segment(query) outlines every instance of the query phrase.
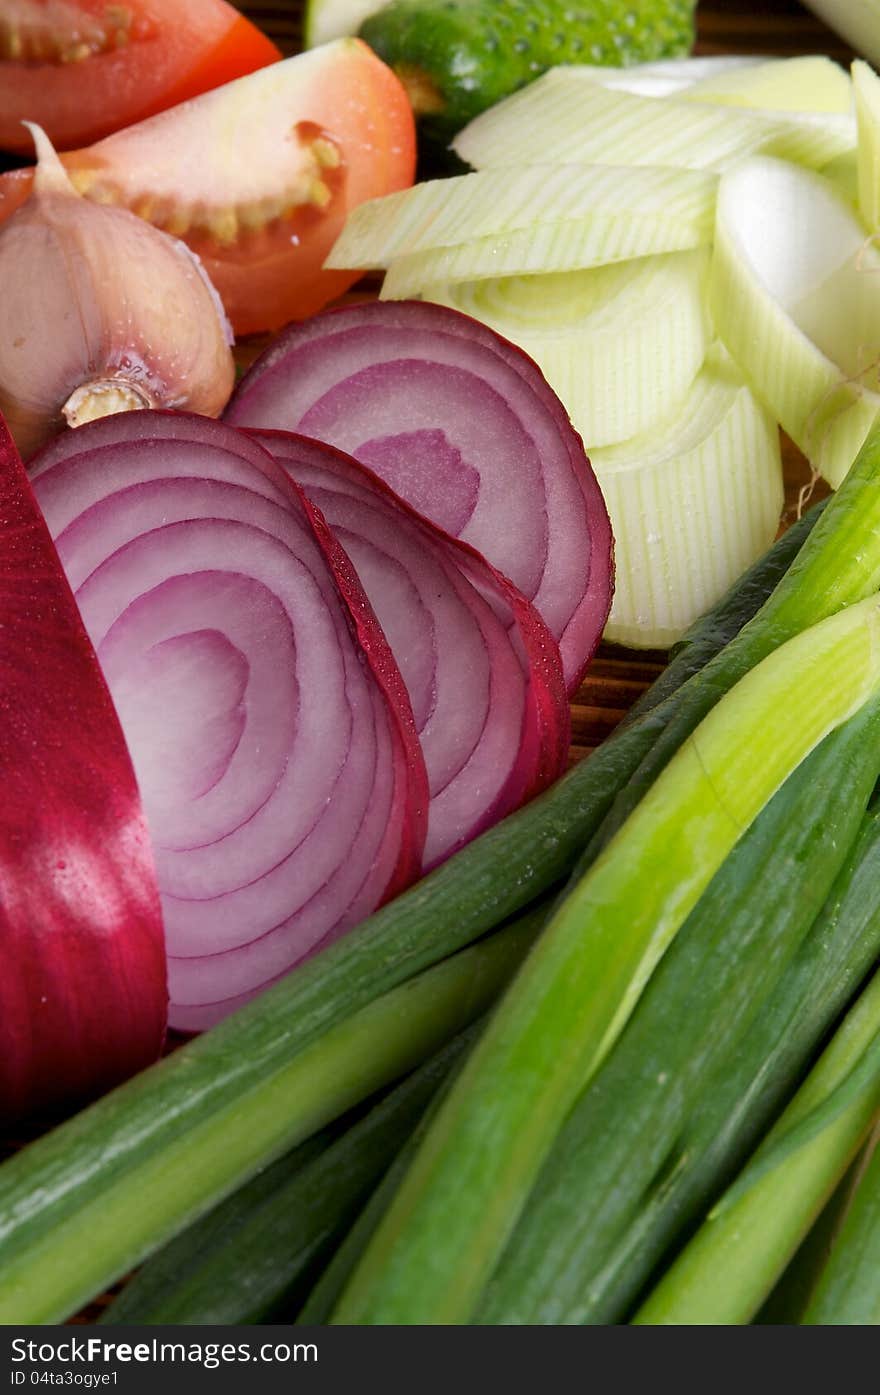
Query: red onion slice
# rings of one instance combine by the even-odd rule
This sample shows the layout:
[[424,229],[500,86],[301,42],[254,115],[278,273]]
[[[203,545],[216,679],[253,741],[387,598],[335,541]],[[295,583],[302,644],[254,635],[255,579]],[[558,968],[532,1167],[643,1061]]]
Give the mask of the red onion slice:
[[580,440],[559,401],[532,360],[487,327],[452,309],[414,302],[371,302],[335,310],[287,328],[246,374],[227,409],[225,419],[237,425],[292,430],[329,442],[367,464],[406,500],[440,527],[474,546],[534,604],[559,642],[568,692],[577,687],[607,619],[613,582],[611,529],[602,496]]
[[317,512],[268,454],[241,434],[208,419],[136,412],[106,419],[58,438],[32,464],[34,487],[107,680],[132,752],[154,845],[168,945],[172,1025],[187,1031],[204,1028],[359,920],[418,875],[424,838],[427,779],[403,681],[353,570]]
[[249,433],[275,457],[319,509],[351,559],[398,662],[409,694],[428,772],[430,799],[424,863],[430,868],[545,787],[566,768],[570,720],[557,646],[534,608],[473,549],[451,538],[419,516],[365,466],[322,443],[284,432],[256,431]]
[[97,1094],[157,1058],[165,1032],[167,997],[162,922],[149,839],[127,747],[105,682],[15,448],[0,417],[0,622],[3,632],[3,661],[0,665],[0,766],[3,772],[3,798],[0,807],[0,927],[4,964],[0,977],[0,1120],[5,1123],[20,1115]]

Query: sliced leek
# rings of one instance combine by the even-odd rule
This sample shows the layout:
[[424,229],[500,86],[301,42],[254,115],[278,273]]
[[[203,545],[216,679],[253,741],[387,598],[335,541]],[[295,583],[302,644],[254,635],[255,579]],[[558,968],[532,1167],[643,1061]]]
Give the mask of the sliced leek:
[[875,595],[783,644],[724,696],[674,756],[625,824],[557,911],[498,1008],[437,1116],[333,1315],[335,1322],[364,1325],[467,1322],[564,1118],[621,1031],[655,965],[728,852],[784,780],[818,742],[880,691],[880,602]]
[[589,452],[610,514],[615,541],[615,593],[605,638],[630,646],[669,647],[771,543],[776,534],[784,497],[778,431],[772,417],[757,401],[735,367],[714,351],[673,420],[632,440]]
[[473,120],[456,138],[452,145],[460,157],[476,168],[545,162],[550,149],[560,162],[568,162],[722,170],[750,153],[770,153],[817,169],[856,145],[855,117],[837,112],[759,111],[667,98],[659,99],[608,88],[590,79],[578,67],[558,67]]
[[848,116],[852,107],[852,85],[848,74],[836,63],[823,55],[806,55],[792,58],[780,59],[708,73],[683,89],[680,94],[683,99],[762,109],[767,111],[836,112]]
[[754,158],[723,176],[719,192],[715,247],[710,280],[711,306],[717,331],[749,381],[816,469],[835,487],[841,482],[880,408],[880,257],[848,202],[828,180],[779,160]]
[[622,262],[589,270],[475,281],[431,290],[429,298],[475,317],[524,349],[539,365],[565,405],[589,450],[634,436],[669,414],[670,407],[684,399],[706,355],[708,330],[703,290],[708,254],[704,249]]
[[880,231],[880,77],[864,62],[856,61],[852,68],[858,131],[858,149],[857,158],[859,211],[869,230],[874,233]]
[[880,0],[805,0],[806,4],[835,31],[843,37],[852,48],[876,65],[880,65]]
[[521,270],[560,270],[561,266],[542,265],[543,248],[556,248],[555,256],[574,266],[597,264],[657,252],[693,247],[711,240],[718,178],[710,173],[656,168],[622,169],[606,166],[558,166],[531,166],[519,171],[492,170],[430,182],[359,206],[350,216],[325,265],[332,268],[388,267],[397,259],[450,249],[450,255],[480,260],[481,248],[489,247],[488,265],[514,247],[520,250],[512,255],[529,260],[529,267],[499,267],[499,274],[515,274]]
[[589,65],[580,65],[583,73],[591,79],[608,88],[630,92],[643,96],[660,97],[675,95],[701,81],[714,79],[762,63],[760,57],[744,55],[712,55],[706,56],[659,60],[620,68]]

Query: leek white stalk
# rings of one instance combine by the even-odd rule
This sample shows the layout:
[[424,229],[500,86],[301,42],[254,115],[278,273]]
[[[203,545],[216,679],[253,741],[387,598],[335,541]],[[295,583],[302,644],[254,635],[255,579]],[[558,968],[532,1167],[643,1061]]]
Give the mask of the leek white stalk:
[[707,73],[680,91],[682,99],[779,112],[828,112],[849,115],[852,108],[852,84],[846,71],[830,59],[821,55],[803,55]]
[[[625,169],[603,166],[531,166],[519,171],[493,170],[419,184],[412,189],[363,204],[352,212],[325,265],[332,268],[389,267],[400,259],[447,251],[451,260],[490,266],[489,275],[566,269],[701,245],[711,239],[718,180],[713,174],[657,168]],[[468,280],[467,272],[441,279]],[[526,260],[529,266],[506,265]]]
[[590,449],[590,457],[608,508],[615,540],[615,593],[605,638],[630,646],[670,647],[771,543],[776,534],[784,497],[778,430],[772,417],[758,402],[734,365],[715,349],[673,418],[633,439],[604,449]]
[[835,487],[841,482],[880,408],[880,256],[849,203],[827,179],[778,160],[754,158],[723,176],[719,192],[714,255],[710,278],[711,307],[717,331],[752,386],[814,466]]
[[558,67],[478,117],[461,131],[452,144],[461,158],[478,169],[541,162],[550,148],[560,162],[571,162],[722,170],[750,153],[767,152],[817,169],[856,145],[855,117],[838,112],[760,111],[678,99],[646,97],[600,85],[576,67]]
[[429,298],[475,317],[524,349],[538,364],[564,404],[589,449],[627,439],[669,415],[670,407],[684,399],[706,355],[708,330],[703,288],[709,259],[704,248],[692,251],[638,259],[589,270],[486,280],[433,289]]
[[880,0],[805,0],[806,5],[820,17],[854,49],[876,66],[880,66]]
[[880,77],[864,62],[856,61],[852,68],[858,131],[857,174],[859,212],[871,233],[880,232]]
[[467,1323],[565,1116],[621,1031],[656,964],[724,858],[783,781],[815,746],[880,690],[880,601],[873,596],[781,645],[722,698],[674,756],[627,821],[555,914],[505,996],[445,1101],[334,1314],[334,1321],[348,1324]]

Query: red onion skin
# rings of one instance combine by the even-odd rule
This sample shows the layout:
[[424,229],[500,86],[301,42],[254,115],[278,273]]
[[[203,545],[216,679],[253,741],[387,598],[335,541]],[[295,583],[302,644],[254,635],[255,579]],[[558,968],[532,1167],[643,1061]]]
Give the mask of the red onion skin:
[[4,630],[0,666],[0,758],[4,796],[0,806],[0,935],[4,967],[0,980],[0,1121],[7,1123],[23,1115],[77,1103],[103,1091],[155,1060],[163,1046],[167,1011],[166,966],[161,916],[151,850],[132,766],[110,695],[11,437],[0,418],[0,624]]

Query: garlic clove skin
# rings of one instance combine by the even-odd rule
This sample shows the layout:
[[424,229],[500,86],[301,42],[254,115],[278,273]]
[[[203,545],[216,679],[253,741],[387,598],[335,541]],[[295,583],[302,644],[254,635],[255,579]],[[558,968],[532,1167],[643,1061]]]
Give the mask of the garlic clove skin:
[[182,409],[217,417],[227,402],[234,382],[231,333],[218,297],[198,260],[185,245],[120,207],[96,205],[77,194],[44,132],[32,126],[39,161],[31,196],[0,229],[0,408],[25,459],[60,430],[121,410],[151,408]]

